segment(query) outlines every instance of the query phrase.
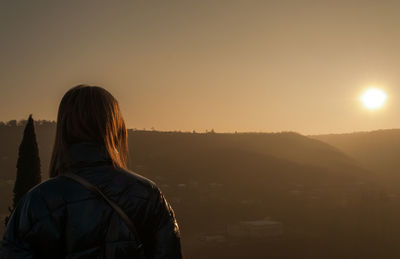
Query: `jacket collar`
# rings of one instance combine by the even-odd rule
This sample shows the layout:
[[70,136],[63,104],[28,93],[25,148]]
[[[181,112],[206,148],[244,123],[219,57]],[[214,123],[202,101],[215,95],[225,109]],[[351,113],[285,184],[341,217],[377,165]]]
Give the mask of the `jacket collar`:
[[68,152],[70,156],[70,166],[73,167],[90,166],[88,165],[103,163],[107,162],[111,162],[111,160],[107,153],[105,148],[98,144],[93,142],[82,142],[73,144],[68,148]]

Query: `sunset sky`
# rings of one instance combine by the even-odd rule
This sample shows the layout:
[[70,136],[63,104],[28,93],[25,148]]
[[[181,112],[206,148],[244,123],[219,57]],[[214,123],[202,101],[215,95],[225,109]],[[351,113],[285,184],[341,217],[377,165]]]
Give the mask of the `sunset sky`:
[[[35,119],[55,120],[59,101],[66,90],[79,83],[97,84],[109,90],[119,101],[129,128],[166,130],[203,131],[213,129],[217,132],[252,131],[295,131],[305,134],[336,133],[400,127],[400,1],[353,1],[349,0],[311,1],[237,1],[233,0],[163,1],[12,1],[0,0],[0,121],[27,118],[31,112]],[[387,102],[382,109],[370,111],[361,106],[360,95],[369,86],[379,87],[387,93]]]

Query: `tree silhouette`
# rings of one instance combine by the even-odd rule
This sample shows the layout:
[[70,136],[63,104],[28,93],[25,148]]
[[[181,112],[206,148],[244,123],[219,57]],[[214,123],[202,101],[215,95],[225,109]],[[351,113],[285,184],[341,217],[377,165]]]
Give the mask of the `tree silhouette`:
[[[31,115],[30,115],[25,128],[23,138],[21,143],[19,147],[19,155],[17,163],[17,172],[16,179],[13,191],[14,192],[13,201],[13,208],[15,208],[20,200],[24,194],[28,192],[32,187],[38,184],[41,180],[41,176],[39,152],[34,127],[34,122]],[[7,224],[9,216],[5,221],[6,225]],[[10,213],[12,210],[10,208]]]

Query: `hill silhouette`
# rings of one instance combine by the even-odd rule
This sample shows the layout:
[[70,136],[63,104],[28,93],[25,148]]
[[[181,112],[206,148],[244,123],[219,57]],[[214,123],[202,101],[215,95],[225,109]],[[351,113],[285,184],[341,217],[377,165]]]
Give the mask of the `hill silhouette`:
[[398,173],[400,166],[400,161],[399,157],[400,151],[400,129],[390,129],[386,130],[380,130],[368,132],[359,132],[344,134],[334,134],[310,136],[313,138],[329,144],[339,149],[349,156],[358,161],[363,167],[376,172],[381,177],[395,178],[400,180],[400,174]]
[[[157,182],[172,204],[181,223],[185,253],[192,258],[244,258],[243,250],[252,258],[264,258],[266,253],[273,255],[277,258],[319,258],[354,258],[366,244],[381,244],[386,247],[390,243],[385,239],[376,241],[375,236],[378,231],[381,237],[382,224],[391,224],[391,220],[378,218],[383,209],[391,210],[391,215],[400,215],[390,203],[382,205],[381,201],[387,199],[387,194],[374,183],[374,175],[369,171],[361,167],[356,159],[345,154],[336,147],[315,139],[291,132],[273,133],[196,133],[147,131],[129,130],[129,168]],[[3,198],[0,205],[0,211],[6,211],[8,205],[7,200],[11,200],[12,181],[15,177],[15,164],[17,157],[17,149],[22,133],[24,122],[0,124],[0,140],[3,144],[0,148],[0,158],[1,180]],[[240,222],[263,222],[266,217],[278,222],[284,227],[282,236],[273,239],[262,238],[248,242],[249,238],[245,235],[240,239],[231,237],[228,230]],[[55,131],[55,122],[40,121],[35,124],[45,179]],[[327,250],[332,250],[330,257],[325,256]],[[206,242],[217,238],[220,242]],[[368,251],[367,255],[372,255],[373,251]]]

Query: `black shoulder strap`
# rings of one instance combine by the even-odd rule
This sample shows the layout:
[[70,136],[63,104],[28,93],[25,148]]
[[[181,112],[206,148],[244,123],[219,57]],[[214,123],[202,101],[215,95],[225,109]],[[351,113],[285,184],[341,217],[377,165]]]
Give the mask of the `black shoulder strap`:
[[132,221],[131,220],[123,210],[114,202],[107,197],[100,189],[93,185],[83,178],[73,173],[66,173],[61,175],[62,176],[66,177],[75,181],[94,193],[95,193],[104,199],[114,210],[119,215],[126,225],[134,235],[135,236],[135,240],[137,247],[137,249],[141,249],[143,245],[140,240],[139,236],[135,227]]

